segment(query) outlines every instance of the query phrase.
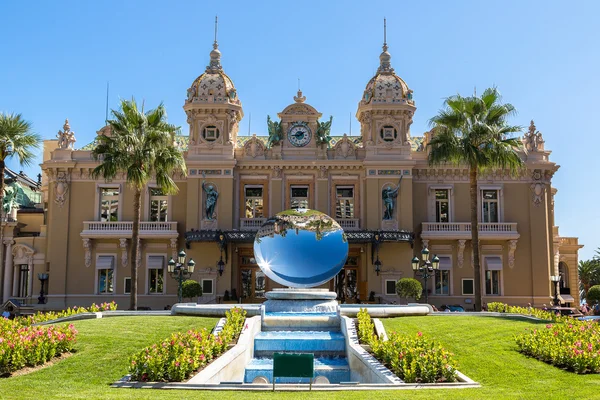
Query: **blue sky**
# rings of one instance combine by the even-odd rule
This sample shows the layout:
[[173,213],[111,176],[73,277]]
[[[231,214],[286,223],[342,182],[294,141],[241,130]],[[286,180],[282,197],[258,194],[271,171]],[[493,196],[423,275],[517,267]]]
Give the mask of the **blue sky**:
[[[299,78],[308,102],[327,116],[334,115],[332,134],[348,133],[351,115],[353,135],[360,131],[354,115],[365,85],[376,70],[382,42],[382,18],[388,17],[388,40],[393,66],[413,91],[418,108],[411,130],[416,137],[428,129],[427,121],[439,110],[445,97],[456,93],[469,94],[495,84],[519,112],[512,122],[527,127],[532,118],[552,151],[551,160],[562,166],[552,181],[557,190],[555,215],[562,236],[578,236],[585,247],[579,256],[589,259],[600,244],[595,231],[600,222],[598,203],[600,192],[591,166],[599,148],[598,129],[593,119],[597,112],[599,84],[600,1],[514,1],[492,2],[458,1],[405,2],[304,1],[300,2],[101,1],[3,2],[0,18],[0,37],[4,38],[0,70],[0,110],[22,113],[44,138],[53,138],[68,116],[80,146],[90,142],[104,123],[107,80],[110,84],[109,107],[116,107],[119,98],[135,98],[152,107],[164,101],[171,122],[186,128],[186,119],[182,107],[188,86],[207,66],[213,38],[215,13],[219,15],[219,41],[224,69],[234,82],[246,113],[240,129],[245,134],[252,113],[251,133],[266,133],[266,115],[274,116],[293,100]],[[23,170],[34,176],[39,172],[36,166]],[[10,168],[23,169],[11,161]]]

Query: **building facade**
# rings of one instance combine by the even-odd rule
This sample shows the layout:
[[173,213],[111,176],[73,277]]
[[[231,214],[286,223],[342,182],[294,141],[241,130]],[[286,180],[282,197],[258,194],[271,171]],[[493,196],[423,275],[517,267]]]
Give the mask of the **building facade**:
[[[348,261],[338,277],[322,286],[336,291],[345,302],[399,302],[394,283],[402,277],[414,277],[410,260],[425,247],[440,258],[440,269],[428,282],[429,301],[434,305],[459,304],[472,309],[474,291],[468,168],[463,166],[428,166],[427,143],[433,133],[427,132],[421,137],[411,135],[411,126],[416,107],[411,88],[394,72],[386,43],[380,56],[379,68],[360,95],[356,116],[360,124],[360,136],[330,135],[330,124],[299,90],[290,105],[267,122],[268,135],[238,136],[239,124],[243,116],[243,105],[232,81],[221,66],[221,54],[215,40],[208,67],[188,88],[183,108],[187,116],[189,135],[176,137],[187,162],[187,173],[174,176],[180,192],[167,196],[151,183],[143,194],[138,305],[160,310],[176,301],[177,285],[167,272],[167,262],[182,249],[197,263],[192,278],[202,283],[204,291],[199,303],[215,303],[234,297],[244,302],[262,302],[265,292],[279,286],[265,277],[253,257],[253,236],[269,216],[294,207],[317,209],[335,218],[346,232],[350,246]],[[129,307],[132,195],[122,175],[111,181],[91,179],[91,172],[97,164],[91,157],[90,146],[74,151],[74,134],[66,125],[57,140],[44,141],[43,188],[47,219],[41,227],[39,239],[18,248],[6,239],[4,276],[14,276],[25,264],[31,273],[48,272],[48,309],[115,300],[121,308]],[[579,304],[577,268],[579,239],[561,237],[554,223],[554,196],[552,177],[559,167],[551,161],[541,133],[532,125],[522,139],[528,152],[521,153],[527,169],[517,177],[502,169],[480,176],[478,192],[483,302],[501,301],[511,304],[550,304],[555,291],[550,276],[561,275],[560,292],[563,303]],[[10,284],[4,285],[3,299],[18,295]],[[110,127],[103,127],[97,135],[110,135]],[[39,290],[39,282],[34,282],[33,289]]]

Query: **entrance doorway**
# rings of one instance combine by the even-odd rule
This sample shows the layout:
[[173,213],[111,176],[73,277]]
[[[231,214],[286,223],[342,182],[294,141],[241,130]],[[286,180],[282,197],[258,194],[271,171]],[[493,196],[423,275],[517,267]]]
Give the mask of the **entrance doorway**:
[[339,273],[334,277],[331,289],[336,292],[338,301],[342,303],[357,303],[359,299],[359,292],[358,288],[359,276],[359,255],[349,255],[345,265]]
[[241,254],[239,257],[239,269],[240,273],[239,280],[241,286],[239,291],[243,303],[262,303],[265,299],[265,292],[268,290],[267,285],[270,281],[258,266],[252,253],[248,254]]

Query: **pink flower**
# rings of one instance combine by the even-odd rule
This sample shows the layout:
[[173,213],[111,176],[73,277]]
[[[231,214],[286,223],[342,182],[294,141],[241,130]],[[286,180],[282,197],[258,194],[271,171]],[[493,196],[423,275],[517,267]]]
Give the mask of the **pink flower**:
[[417,335],[418,337],[422,337],[422,333],[420,332],[418,332]]

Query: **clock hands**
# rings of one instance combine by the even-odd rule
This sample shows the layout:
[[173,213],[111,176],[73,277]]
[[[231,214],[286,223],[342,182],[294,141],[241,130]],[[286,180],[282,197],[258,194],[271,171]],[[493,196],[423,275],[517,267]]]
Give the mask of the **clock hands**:
[[303,131],[297,131],[292,134],[296,139],[300,139],[304,136],[305,132]]

